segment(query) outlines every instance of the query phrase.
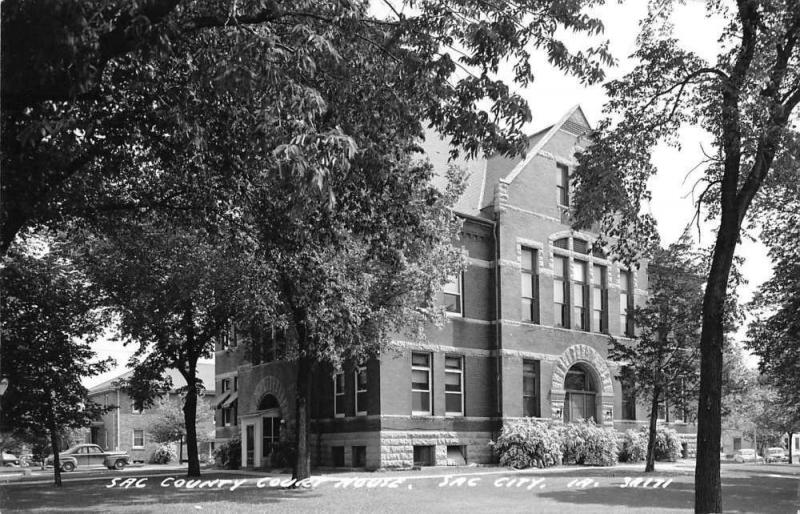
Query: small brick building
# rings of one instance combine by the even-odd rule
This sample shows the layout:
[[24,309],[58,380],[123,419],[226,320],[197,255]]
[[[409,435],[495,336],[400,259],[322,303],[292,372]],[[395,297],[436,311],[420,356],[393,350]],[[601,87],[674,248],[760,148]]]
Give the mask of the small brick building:
[[[149,462],[153,452],[159,445],[152,441],[149,432],[152,423],[160,417],[160,409],[156,406],[142,410],[135,409],[132,398],[120,388],[119,381],[129,377],[133,372],[127,372],[92,387],[89,391],[89,399],[101,405],[115,407],[92,424],[86,437],[86,442],[97,444],[106,450],[127,451],[134,461]],[[206,388],[204,395],[198,401],[205,402],[212,407],[216,407],[216,397],[214,387],[214,364],[200,363],[198,367],[198,375]],[[214,444],[213,425],[197,426],[198,437],[207,441],[198,444],[200,453],[210,455]],[[173,389],[163,400],[174,402],[183,402],[175,391],[187,383],[175,369],[166,371],[172,379]],[[187,454],[184,446],[182,454],[185,460]],[[176,452],[180,453],[179,449],[175,448]]]
[[[455,209],[464,220],[460,242],[467,256],[468,269],[444,288],[441,299],[448,312],[448,322],[443,328],[430,328],[424,345],[396,338],[380,358],[326,380],[317,380],[317,393],[312,405],[313,465],[376,468],[491,462],[489,441],[497,436],[504,420],[525,416],[566,421],[585,418],[622,430],[646,425],[646,410],[620,382],[621,367],[607,359],[608,333],[620,338],[632,335],[631,308],[647,299],[646,265],[629,270],[592,246],[597,235],[570,229],[570,170],[576,166],[574,155],[585,144],[589,125],[579,106],[574,108],[555,124],[531,136],[528,156],[511,159],[496,157],[461,163],[470,173],[468,187]],[[216,353],[217,381],[231,384],[237,400],[217,415],[217,443],[241,435],[243,467],[269,466],[272,448],[291,431],[294,408],[293,368],[286,362],[249,363],[241,348],[219,345]],[[437,169],[445,169],[449,150],[446,143],[431,135],[425,145],[428,157]],[[687,454],[694,453],[694,426],[677,419],[665,404],[663,419],[684,434]]]

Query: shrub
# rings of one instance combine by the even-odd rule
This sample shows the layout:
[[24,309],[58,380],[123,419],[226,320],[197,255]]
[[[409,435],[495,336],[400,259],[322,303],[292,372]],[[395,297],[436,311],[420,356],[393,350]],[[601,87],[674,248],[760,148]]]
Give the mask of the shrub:
[[618,448],[618,458],[620,462],[627,462],[632,463],[641,462],[646,459],[647,445],[647,433],[630,429],[623,433],[619,434],[617,442]]
[[522,419],[506,423],[496,441],[490,444],[499,457],[500,465],[516,468],[541,467],[548,467],[561,463],[561,446],[558,430],[549,424],[529,419]]
[[[680,437],[676,431],[665,427],[659,427],[656,432],[655,451],[655,459],[659,461],[668,461],[673,462],[681,457],[682,446]],[[647,433],[645,430],[645,440],[647,437]]]
[[153,453],[151,457],[151,462],[157,464],[166,464],[172,461],[177,459],[177,455],[173,447],[169,444],[160,444]]
[[241,466],[241,439],[235,438],[227,442],[222,444],[214,451],[214,455],[217,466],[226,469],[239,469]]
[[614,430],[600,427],[591,421],[580,421],[559,426],[563,462],[582,465],[601,466],[614,466],[617,462],[617,436]]

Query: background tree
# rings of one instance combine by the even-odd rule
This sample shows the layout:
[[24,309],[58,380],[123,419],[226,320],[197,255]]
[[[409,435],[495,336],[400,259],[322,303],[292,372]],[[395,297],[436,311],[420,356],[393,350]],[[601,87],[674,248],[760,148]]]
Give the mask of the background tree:
[[6,255],[0,275],[3,289],[2,302],[3,375],[9,379],[9,387],[2,399],[4,424],[29,440],[49,436],[50,450],[54,456],[54,484],[60,486],[59,442],[65,430],[86,427],[107,409],[89,400],[87,389],[81,385],[82,378],[99,374],[108,369],[109,361],[92,362],[96,356],[89,346],[102,333],[106,320],[101,309],[97,292],[80,272],[73,266],[59,241],[50,241],[35,253],[13,250]]
[[634,322],[639,331],[632,343],[623,342],[612,338],[612,346],[609,353],[611,358],[624,362],[628,371],[626,378],[639,396],[646,398],[650,401],[650,419],[648,445],[645,472],[654,472],[656,433],[659,406],[671,399],[675,405],[687,405],[696,395],[699,359],[698,336],[701,320],[703,289],[703,271],[702,260],[692,249],[691,239],[685,238],[665,249],[657,248],[648,266],[649,294],[647,304],[643,307],[634,309]]
[[763,201],[768,205],[759,205],[765,213],[760,237],[768,247],[773,266],[773,276],[761,285],[750,307],[755,317],[748,330],[747,346],[759,357],[759,370],[778,391],[782,398],[800,405],[800,256],[796,250],[800,245],[800,170],[797,166],[797,158],[800,154],[800,143],[797,139],[793,141],[794,152],[786,157],[785,162],[778,163],[779,175],[775,177],[775,195]]
[[575,174],[576,226],[586,227],[601,219],[605,235],[620,237],[614,246],[617,253],[632,261],[654,236],[654,222],[642,205],[649,197],[646,180],[656,171],[649,159],[654,146],[661,142],[676,144],[679,128],[687,123],[701,126],[713,137],[713,144],[699,185],[705,184],[697,198],[698,216],[703,208],[718,225],[705,293],[701,339],[701,374],[698,419],[698,449],[695,483],[695,511],[705,513],[722,511],[719,456],[721,429],[721,389],[726,293],[735,251],[746,215],[774,166],[786,154],[792,129],[790,122],[800,99],[800,11],[795,0],[739,0],[732,6],[716,0],[707,0],[708,12],[725,20],[720,38],[720,53],[715,62],[708,62],[692,52],[681,49],[674,36],[670,18],[674,0],[651,0],[633,56],[640,63],[626,76],[607,85],[609,119],[600,123],[592,145],[580,158],[580,165]]
[[[150,440],[156,443],[178,443],[179,447],[178,455],[179,463],[182,459],[182,454],[183,443],[186,437],[186,428],[185,417],[181,405],[185,402],[180,398],[167,397],[159,400],[154,406],[158,411],[158,417],[150,423],[149,428]],[[195,423],[197,429],[197,442],[207,442],[214,439],[213,435],[209,438],[209,434],[215,434],[215,412],[208,402],[200,400],[197,404]]]
[[[213,357],[214,340],[226,331],[232,318],[238,313],[237,306],[250,281],[257,283],[259,279],[253,272],[259,269],[256,263],[244,264],[245,252],[228,244],[224,237],[213,236],[199,229],[182,227],[157,219],[138,218],[138,225],[130,218],[113,230],[89,233],[84,243],[83,263],[89,276],[107,293],[110,307],[119,315],[119,332],[138,346],[130,362],[134,370],[127,387],[138,407],[147,407],[172,387],[166,382],[164,370],[173,369],[179,372],[187,384],[181,391],[184,399],[183,408],[190,476],[200,475],[196,425],[198,396],[205,386],[197,375],[198,359]],[[265,291],[261,299],[270,298]]]

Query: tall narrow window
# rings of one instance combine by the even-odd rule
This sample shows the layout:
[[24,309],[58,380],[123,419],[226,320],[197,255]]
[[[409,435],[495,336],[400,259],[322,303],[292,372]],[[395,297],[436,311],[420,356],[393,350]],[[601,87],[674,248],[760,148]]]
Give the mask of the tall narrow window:
[[569,327],[568,302],[568,288],[567,275],[568,261],[566,257],[554,256],[554,314],[555,318],[554,323],[556,327]]
[[133,430],[133,448],[144,448],[144,430]]
[[412,353],[412,414],[431,414],[431,355],[426,353]]
[[521,273],[521,320],[533,323],[539,323],[539,287],[537,251],[532,249],[522,248]]
[[340,372],[334,376],[334,412],[336,417],[345,417],[345,404],[344,400],[345,396],[345,374]]
[[569,171],[568,167],[560,164],[558,164],[556,173],[557,195],[557,201],[560,206],[569,206]]
[[361,366],[354,373],[355,382],[356,386],[355,391],[355,397],[356,415],[367,415],[367,372],[366,367]]
[[588,304],[587,269],[587,263],[582,261],[573,261],[571,277],[572,294],[571,298],[573,303],[573,328],[580,330],[588,330],[587,310]]
[[631,368],[627,367],[623,367],[621,371],[620,378],[622,393],[621,403],[622,419],[627,420],[636,420],[636,401],[634,385],[634,376]]
[[539,390],[540,363],[536,360],[523,360],[523,415],[527,417],[540,417],[540,409]]
[[629,336],[633,336],[633,321],[632,316],[633,312],[632,277],[630,271],[620,270],[620,333]]
[[592,330],[596,332],[608,333],[607,321],[608,317],[607,312],[607,274],[605,266],[598,265],[594,265],[592,277]]
[[447,415],[456,415],[460,416],[464,414],[463,373],[463,359],[458,356],[445,356],[445,409]]
[[445,284],[443,291],[444,291],[444,303],[446,311],[458,314],[462,314],[462,285],[461,274],[459,273],[453,280]]

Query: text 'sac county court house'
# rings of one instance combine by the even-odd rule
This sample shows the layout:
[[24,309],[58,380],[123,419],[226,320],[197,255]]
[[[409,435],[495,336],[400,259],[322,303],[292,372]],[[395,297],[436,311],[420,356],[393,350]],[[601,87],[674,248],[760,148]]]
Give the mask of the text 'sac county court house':
[[[357,370],[339,374],[331,380],[317,380],[312,416],[312,465],[374,468],[490,461],[492,457],[488,441],[496,436],[504,420],[525,416],[568,421],[587,417],[622,431],[646,424],[646,410],[618,380],[623,368],[607,360],[608,333],[623,338],[633,330],[629,312],[647,299],[647,269],[628,269],[591,249],[595,234],[573,231],[569,225],[569,175],[590,125],[579,107],[575,107],[554,125],[531,136],[526,158],[491,158],[467,162],[470,183],[455,210],[464,218],[461,242],[468,257],[468,267],[461,278],[446,287],[441,297],[449,313],[445,327],[430,329],[426,345],[394,340],[394,348]],[[275,361],[271,351],[249,363],[242,348],[219,345],[216,353],[217,445],[239,435],[242,441],[242,466],[251,467],[269,466],[272,447],[286,436],[294,415],[293,370],[288,362]],[[693,454],[694,428],[666,406],[661,415],[684,436],[686,451]],[[448,145],[433,136],[425,144],[429,158],[438,169],[447,165]]]

